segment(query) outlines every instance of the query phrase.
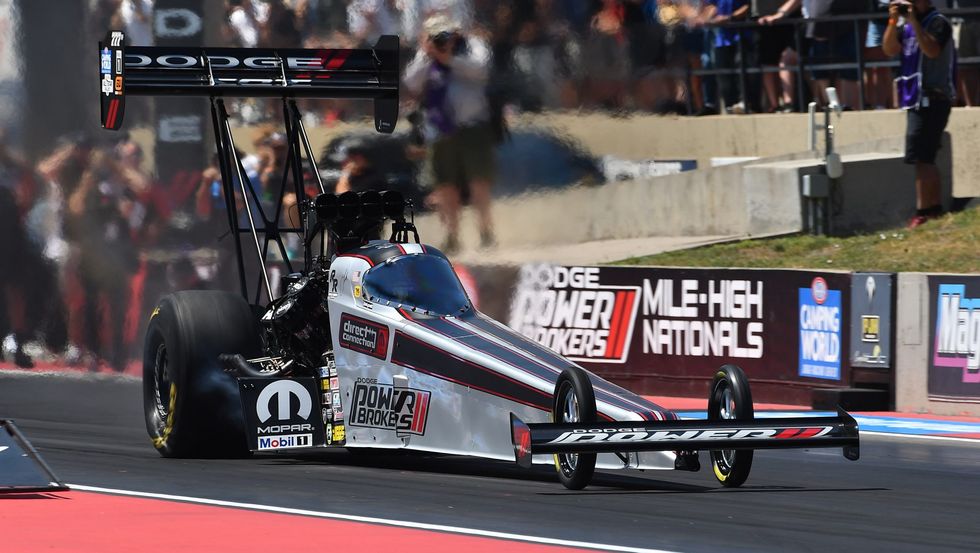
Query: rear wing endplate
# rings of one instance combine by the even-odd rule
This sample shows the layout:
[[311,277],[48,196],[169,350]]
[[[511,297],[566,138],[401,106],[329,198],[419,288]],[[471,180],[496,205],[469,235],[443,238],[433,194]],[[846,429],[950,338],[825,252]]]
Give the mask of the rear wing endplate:
[[385,35],[371,49],[297,49],[166,47],[144,47],[126,46],[124,32],[111,30],[99,44],[101,120],[103,128],[117,130],[122,126],[126,95],[168,96],[181,95],[212,97],[341,98],[374,99],[375,130],[384,133],[393,132],[398,115],[399,71],[399,40],[397,36]]

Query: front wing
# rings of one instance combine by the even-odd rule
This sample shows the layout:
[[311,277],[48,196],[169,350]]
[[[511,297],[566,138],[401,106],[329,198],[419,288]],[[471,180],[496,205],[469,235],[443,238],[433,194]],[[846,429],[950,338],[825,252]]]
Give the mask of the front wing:
[[758,420],[675,420],[643,422],[559,423],[528,424],[511,414],[511,432],[517,464],[529,468],[534,454],[654,451],[673,451],[842,447],[844,456],[851,461],[859,459],[859,434],[857,422],[844,409],[839,409],[836,417],[819,417],[770,418]]

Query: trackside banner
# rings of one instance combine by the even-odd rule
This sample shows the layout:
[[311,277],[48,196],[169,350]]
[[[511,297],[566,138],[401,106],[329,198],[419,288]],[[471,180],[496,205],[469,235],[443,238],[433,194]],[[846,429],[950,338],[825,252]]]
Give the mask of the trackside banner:
[[932,399],[951,401],[980,402],[980,276],[944,276],[928,276],[930,314],[928,396]]
[[780,270],[679,269],[636,267],[575,267],[528,264],[520,269],[508,321],[512,328],[592,370],[618,377],[651,377],[658,380],[700,382],[700,377],[710,378],[722,363],[737,362],[755,380],[837,384],[847,383],[849,340],[850,275],[845,273]]

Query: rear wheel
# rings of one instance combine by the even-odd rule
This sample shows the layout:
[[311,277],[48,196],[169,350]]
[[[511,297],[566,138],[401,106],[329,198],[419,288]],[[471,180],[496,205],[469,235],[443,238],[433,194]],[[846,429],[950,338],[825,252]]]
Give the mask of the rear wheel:
[[[559,423],[596,423],[597,413],[594,391],[587,373],[578,367],[571,367],[562,372],[557,381],[554,396],[553,421]],[[561,482],[567,489],[580,490],[589,484],[594,474],[597,454],[569,453],[559,453],[554,455],[556,468]]]
[[144,415],[148,433],[155,448],[163,457],[238,457],[248,454],[241,403],[236,379],[221,368],[217,355],[224,353],[239,353],[247,357],[258,357],[260,341],[257,324],[250,307],[241,296],[221,291],[184,291],[165,296],[153,311],[144,343],[143,372]]
[[[743,371],[736,365],[728,364],[721,367],[714,377],[708,403],[708,420],[754,420],[753,404],[748,381]],[[754,450],[716,450],[710,452],[713,470],[716,479],[725,487],[739,487],[748,479],[751,468]]]

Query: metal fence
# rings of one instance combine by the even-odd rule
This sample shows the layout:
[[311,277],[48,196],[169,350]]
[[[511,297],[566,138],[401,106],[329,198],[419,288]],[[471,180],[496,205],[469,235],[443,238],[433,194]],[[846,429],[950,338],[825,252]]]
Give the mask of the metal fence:
[[[730,29],[738,31],[738,68],[690,69],[686,71],[687,84],[690,89],[692,76],[738,75],[740,99],[748,106],[747,90],[748,76],[787,70],[795,73],[796,89],[796,111],[805,111],[809,90],[807,86],[806,72],[816,70],[841,70],[856,69],[862,78],[857,79],[859,98],[859,109],[865,109],[865,86],[863,78],[864,68],[898,67],[898,60],[872,61],[864,60],[865,22],[887,19],[888,13],[875,13],[841,15],[816,18],[802,18],[782,19],[765,26],[755,21],[733,22],[705,25],[709,28]],[[799,63],[794,66],[748,67],[746,61],[745,40],[753,32],[773,26],[789,26],[794,26],[794,49],[798,56]],[[856,54],[854,61],[831,63],[807,63],[805,34],[808,24],[850,24],[850,37],[854,40]],[[980,8],[944,9],[939,12],[953,20],[961,18],[980,18]],[[980,65],[980,56],[958,58],[958,65]]]

